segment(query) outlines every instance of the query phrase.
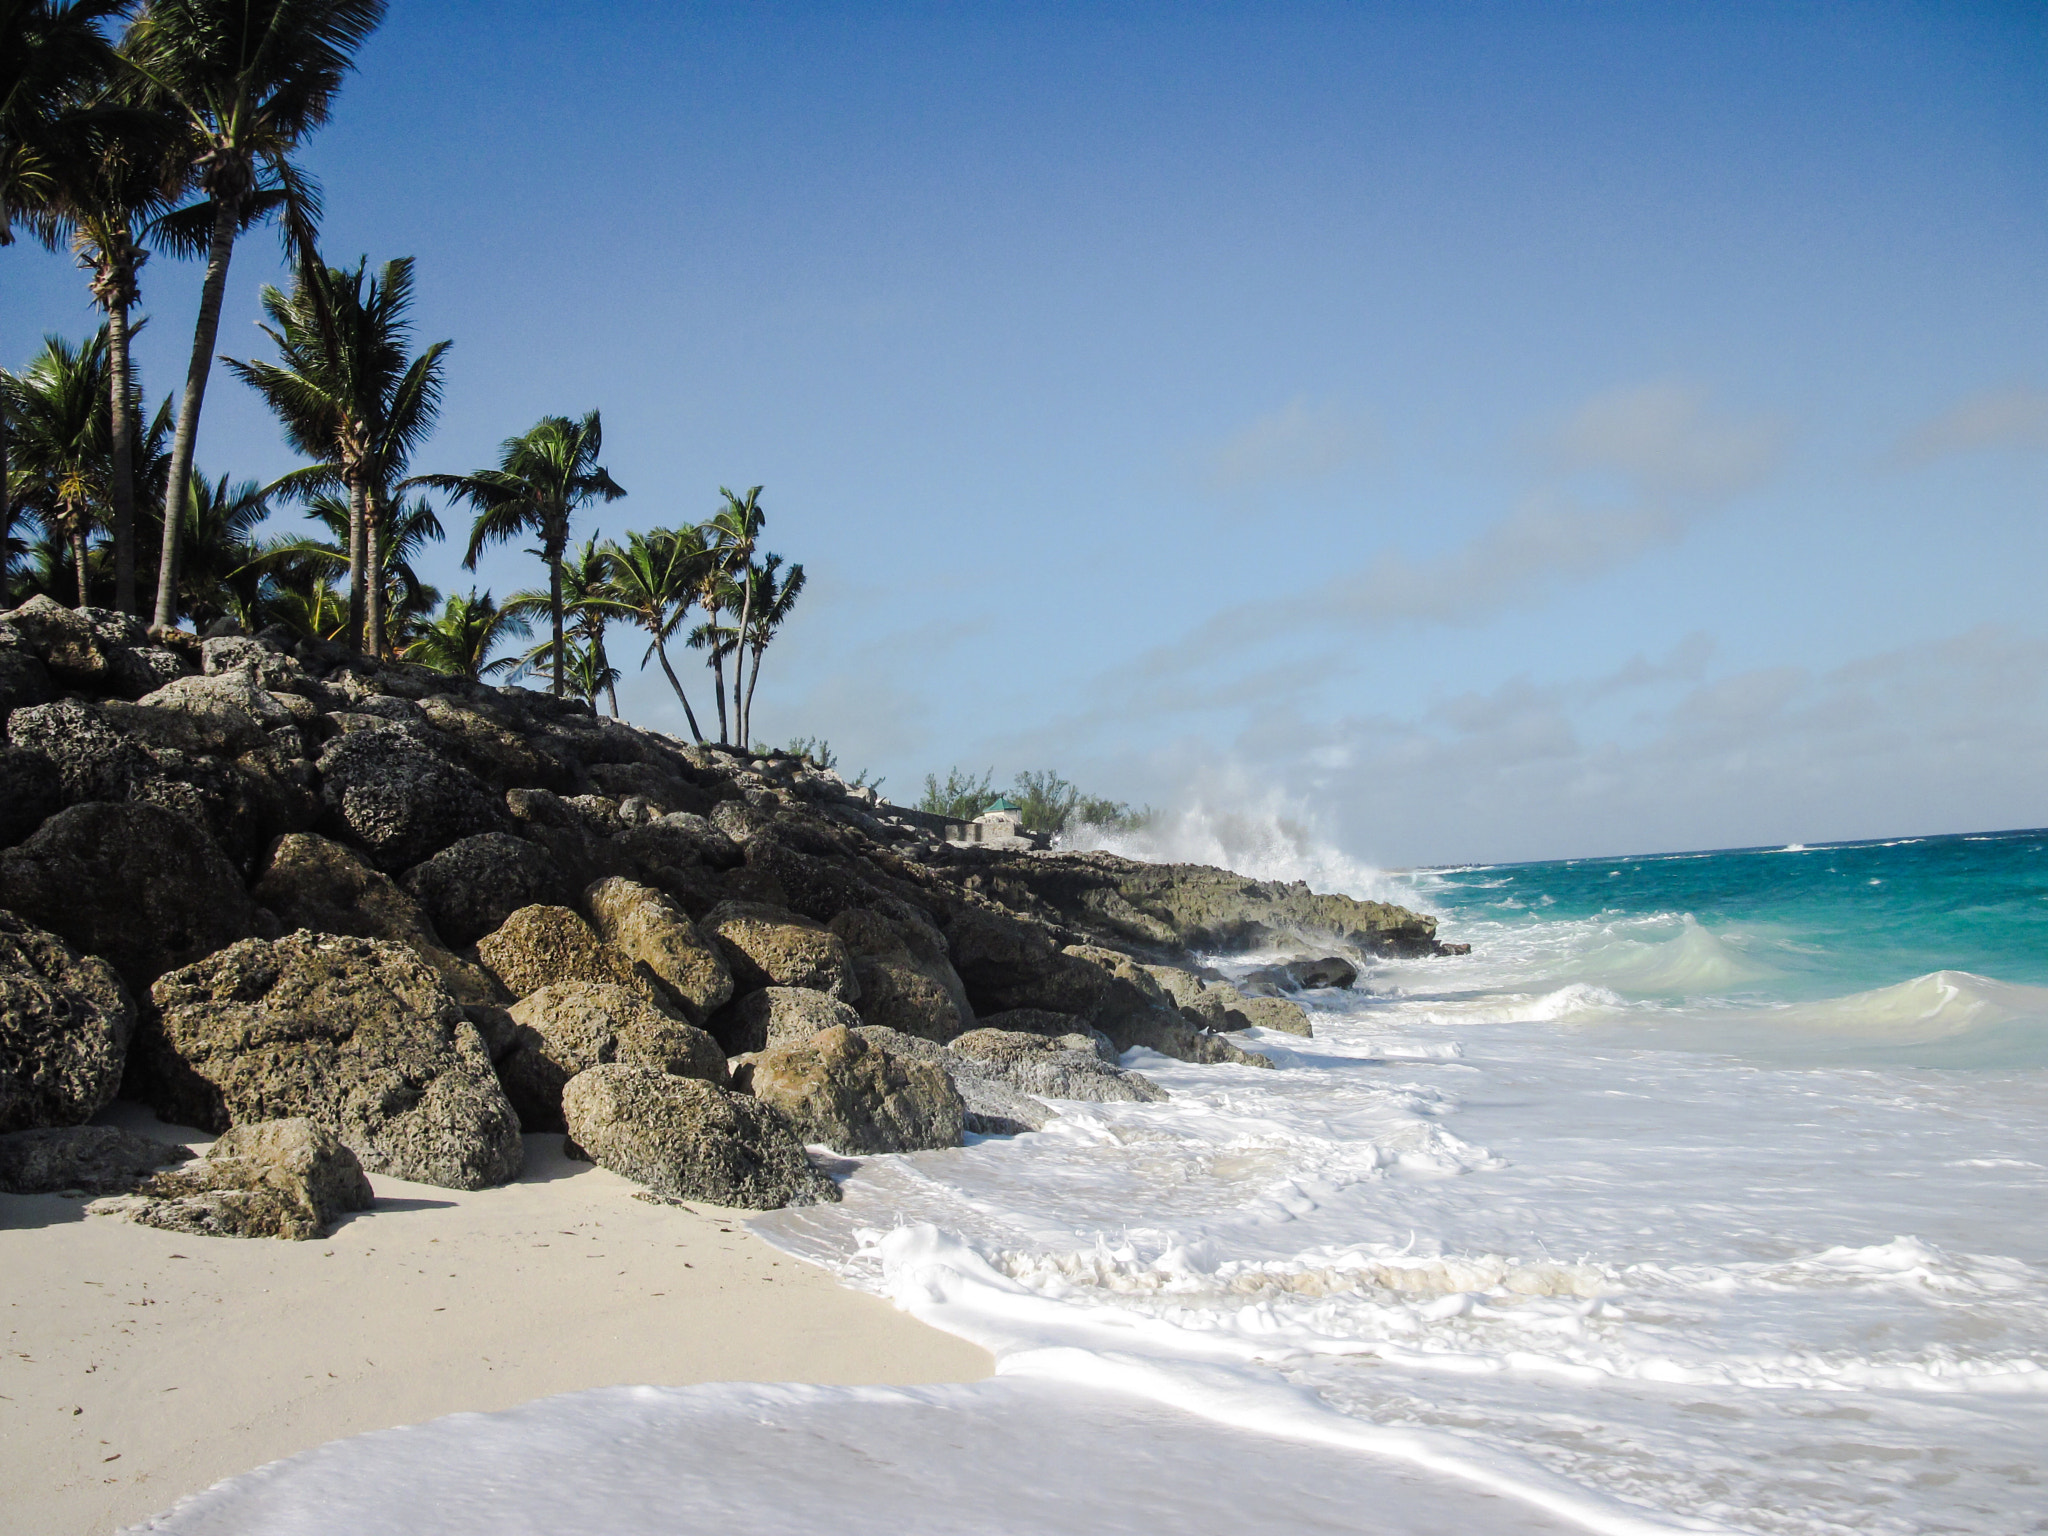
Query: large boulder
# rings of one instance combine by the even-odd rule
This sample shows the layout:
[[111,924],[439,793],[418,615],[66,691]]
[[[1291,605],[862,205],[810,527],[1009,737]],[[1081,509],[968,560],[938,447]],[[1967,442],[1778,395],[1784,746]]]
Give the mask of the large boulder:
[[1087,1037],[1071,1036],[1061,1039],[981,1028],[957,1038],[950,1048],[955,1055],[973,1062],[977,1069],[1023,1092],[1047,1098],[1105,1102],[1159,1102],[1169,1097],[1166,1091],[1141,1074],[1105,1062],[1095,1053]]
[[116,1215],[147,1226],[199,1236],[305,1240],[319,1237],[342,1216],[373,1207],[374,1193],[357,1157],[331,1130],[309,1118],[297,1117],[236,1126],[223,1133],[203,1158],[147,1178],[134,1193],[100,1200],[87,1207],[91,1214]]
[[1060,1116],[1050,1106],[984,1070],[982,1064],[922,1038],[877,1026],[863,1026],[858,1032],[863,1039],[905,1058],[931,1063],[944,1071],[963,1101],[965,1131],[970,1134],[1011,1136],[1042,1128]]
[[407,945],[436,971],[457,1001],[467,1006],[491,1006],[503,998],[494,980],[483,969],[448,950],[421,905],[388,876],[374,869],[353,850],[313,833],[296,833],[280,838],[251,894],[275,915],[286,931],[301,929],[394,941]]
[[501,926],[516,911],[526,906],[565,903],[570,891],[554,858],[534,843],[506,832],[487,832],[461,839],[406,872],[400,883],[424,908],[437,930],[451,945],[470,945]]
[[518,910],[476,946],[481,965],[515,998],[524,998],[551,984],[574,981],[611,983],[635,989],[658,1006],[669,1006],[666,998],[650,972],[602,940],[578,912],[563,906],[535,905]]
[[247,1122],[305,1116],[331,1128],[370,1171],[451,1188],[478,1188],[504,1182],[518,1173],[523,1157],[519,1123],[499,1086],[481,1038],[432,970],[403,944],[300,931],[274,941],[246,940],[160,979],[152,991],[157,1017],[137,1038],[130,1074],[162,1118],[219,1132]]
[[585,903],[605,941],[631,959],[645,964],[678,1000],[695,1022],[704,1022],[731,999],[735,985],[722,950],[704,937],[681,910],[656,889],[616,876],[593,883],[585,892]]
[[15,709],[44,703],[51,698],[52,683],[47,669],[39,658],[24,650],[0,646],[0,720],[4,720]]
[[700,927],[722,951],[739,992],[771,985],[812,988],[849,1002],[857,1001],[860,991],[850,954],[842,940],[823,925],[781,908],[757,903],[734,901],[721,903],[710,912]]
[[860,1028],[863,1018],[852,1006],[814,988],[768,987],[741,997],[712,1021],[711,1026],[728,1055],[738,1056],[808,1039],[822,1030],[833,1027]]
[[[38,595],[17,609],[0,615],[1,619],[22,636],[28,649],[42,661],[59,684],[75,687],[105,686],[110,651],[130,637],[105,637],[91,620],[91,611],[66,607],[46,595]],[[138,642],[147,639],[138,628],[132,639]]]
[[858,1008],[864,1022],[943,1043],[974,1025],[974,1016],[964,986],[947,957],[944,939],[932,924],[906,909],[900,917],[867,908],[846,908],[834,916],[827,925],[844,940],[853,959],[859,989]]
[[401,729],[346,731],[329,741],[318,760],[323,800],[334,829],[366,848],[373,864],[391,874],[407,869],[466,836],[500,829],[505,817],[500,805],[474,778]]
[[1209,988],[1199,976],[1185,969],[1162,966],[1144,966],[1143,970],[1157,982],[1167,998],[1187,1022],[1199,1029],[1228,1032],[1233,1026],[1224,994]]
[[725,1053],[706,1031],[654,1007],[640,990],[603,982],[561,982],[544,987],[508,1010],[516,1031],[513,1047],[497,1062],[499,1077],[526,1131],[564,1130],[560,1095],[569,1079],[595,1066],[614,1063],[642,1066],[672,1075],[702,1079],[722,1087],[729,1081]]
[[135,798],[156,772],[156,765],[141,745],[118,730],[101,709],[73,698],[14,710],[7,720],[8,741],[13,747],[38,752],[54,766],[65,804],[89,801],[119,801]]
[[752,1094],[786,1114],[800,1136],[848,1154],[888,1153],[962,1145],[965,1109],[960,1097],[941,1067],[893,1052],[844,1027],[834,1027],[803,1040],[767,1050],[750,1063],[747,1085]]
[[113,1101],[117,1094],[135,1021],[135,1008],[117,973],[103,959],[78,953],[56,936],[29,925],[10,912],[0,911],[0,1133],[43,1127],[80,1125]]
[[258,930],[259,916],[235,869],[202,828],[187,817],[154,804],[90,802],[69,807],[48,819],[24,844],[0,852],[0,907],[55,933],[76,948],[108,959],[134,993],[143,993],[163,972],[192,962]]
[[630,1064],[597,1065],[570,1080],[561,1094],[570,1150],[641,1184],[657,1197],[755,1209],[838,1201],[840,1194],[834,1182],[811,1164],[786,1119],[768,1104],[723,1090],[711,1084]]
[[1232,1005],[1232,1011],[1239,1014],[1252,1026],[1308,1037],[1314,1034],[1307,1012],[1299,1005],[1286,998],[1252,996],[1241,998]]
[[110,1194],[126,1191],[166,1164],[190,1159],[193,1154],[181,1145],[153,1140],[112,1126],[78,1125],[24,1130],[0,1136],[0,1193],[39,1194],[76,1191],[91,1194]]

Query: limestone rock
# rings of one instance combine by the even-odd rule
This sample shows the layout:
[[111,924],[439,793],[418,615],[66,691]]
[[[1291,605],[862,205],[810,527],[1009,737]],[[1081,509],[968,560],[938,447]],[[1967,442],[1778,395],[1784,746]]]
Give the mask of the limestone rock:
[[0,911],[0,1132],[82,1124],[115,1099],[136,1017],[133,1004],[114,968],[92,955],[81,955],[55,935],[33,927],[10,912]]
[[1288,998],[1246,997],[1237,1006],[1251,1025],[1306,1037],[1312,1036],[1313,1032],[1307,1012]]
[[731,999],[734,989],[733,978],[721,949],[703,936],[683,912],[657,890],[619,877],[610,877],[592,884],[584,893],[585,903],[605,941],[624,955],[647,966],[679,1000],[695,1023],[707,1020]]
[[190,1159],[193,1154],[181,1145],[156,1141],[111,1126],[77,1125],[16,1131],[0,1136],[0,1192],[25,1195],[77,1191],[92,1194],[109,1194],[132,1189],[137,1182],[167,1164]]
[[497,984],[482,968],[448,951],[420,904],[387,876],[371,867],[355,851],[316,834],[296,833],[280,839],[251,894],[278,917],[283,928],[390,940],[406,944],[435,970],[457,1002],[467,1006],[489,1006],[502,998]]
[[1226,1002],[1223,997],[1209,990],[1200,977],[1184,969],[1160,966],[1145,966],[1144,970],[1155,980],[1185,1020],[1196,1028],[1222,1032],[1231,1028]]
[[464,837],[499,829],[504,813],[473,777],[436,755],[431,749],[399,731],[347,732],[329,741],[318,761],[324,802],[334,825],[367,849],[372,863],[386,872],[405,870]]
[[0,721],[17,708],[45,703],[50,699],[53,689],[48,671],[40,659],[26,651],[0,647]]
[[[21,635],[30,651],[44,663],[57,682],[69,686],[89,686],[103,679],[108,665],[108,651],[121,641],[103,639],[89,617],[91,610],[73,610],[41,594],[0,618]],[[147,639],[137,630],[135,641]]]
[[768,987],[743,996],[714,1020],[715,1031],[728,1055],[748,1054],[808,1039],[826,1028],[858,1028],[862,1025],[861,1015],[850,1005],[818,990],[790,987]]
[[1061,1040],[989,1029],[968,1032],[953,1043],[952,1052],[975,1063],[979,1069],[1021,1091],[1042,1097],[1100,1102],[1160,1102],[1170,1095],[1143,1075],[1102,1061],[1079,1036]]
[[[13,846],[29,836],[63,805],[61,778],[55,764],[39,750],[0,743],[0,847]],[[9,653],[0,650],[0,661]]]
[[822,1142],[843,1153],[859,1155],[959,1146],[964,1134],[964,1104],[941,1067],[892,1052],[843,1027],[834,1027],[801,1041],[765,1051],[752,1063],[750,1089],[756,1097],[784,1112],[804,1140]]
[[615,1063],[642,1066],[671,1075],[698,1078],[722,1087],[729,1082],[725,1054],[708,1032],[653,1008],[640,990],[603,982],[562,982],[543,987],[508,1010],[516,1031],[514,1042],[498,1063],[498,1075],[526,1131],[563,1130],[561,1095],[567,1080],[594,1066]]
[[965,1131],[972,1134],[1009,1136],[1039,1129],[1059,1117],[1057,1112],[1036,1098],[987,1073],[982,1063],[960,1055],[928,1040],[878,1026],[863,1026],[858,1032],[862,1038],[900,1056],[937,1065],[944,1071],[963,1101]]
[[201,828],[186,817],[152,804],[91,802],[72,806],[49,818],[27,842],[0,852],[0,906],[62,937],[74,947],[109,960],[133,992],[144,992],[161,973],[203,957],[257,930],[258,915],[236,871]]
[[942,1043],[974,1025],[974,1016],[964,986],[947,957],[944,939],[921,913],[893,918],[870,908],[844,908],[827,925],[844,939],[852,956],[860,989],[858,1009],[865,1022]]
[[235,1126],[222,1134],[202,1159],[148,1178],[134,1194],[97,1201],[86,1209],[93,1214],[117,1215],[143,1225],[200,1236],[307,1240],[318,1237],[345,1214],[371,1208],[375,1197],[356,1155],[331,1130],[309,1118],[295,1117]]
[[842,939],[820,924],[778,907],[731,900],[713,909],[701,927],[723,952],[738,991],[746,991],[769,985],[813,988],[851,1003],[860,995],[851,958]]
[[549,854],[531,842],[504,832],[487,832],[460,839],[406,872],[400,883],[421,904],[444,939],[456,946],[470,945],[501,926],[513,912],[530,905],[563,903],[569,894],[561,872]]
[[1340,955],[1297,959],[1288,963],[1286,969],[1297,985],[1304,989],[1349,988],[1356,982],[1358,975],[1357,967]]
[[641,1184],[659,1197],[757,1209],[838,1201],[838,1186],[811,1164],[786,1119],[770,1105],[694,1079],[676,1077],[643,1067],[612,1063],[594,1067],[572,1078],[562,1092],[562,1107],[569,1134],[568,1149]]
[[612,983],[632,988],[660,1008],[670,1006],[651,973],[602,940],[575,910],[562,906],[536,905],[519,909],[476,946],[481,965],[515,998],[523,998],[553,983],[575,981]]
[[430,968],[402,944],[300,931],[274,941],[246,940],[159,980],[152,992],[158,1017],[137,1039],[131,1073],[162,1118],[217,1131],[252,1121],[307,1116],[331,1128],[371,1171],[452,1188],[480,1188],[513,1178],[523,1162],[519,1123],[497,1082],[481,1039]]

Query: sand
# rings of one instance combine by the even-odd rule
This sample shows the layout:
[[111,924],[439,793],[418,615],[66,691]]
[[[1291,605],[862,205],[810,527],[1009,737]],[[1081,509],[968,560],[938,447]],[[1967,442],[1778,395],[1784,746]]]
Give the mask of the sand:
[[[339,1437],[462,1411],[504,1409],[545,1395],[607,1385],[728,1381],[905,1384],[981,1380],[992,1370],[988,1354],[853,1291],[745,1233],[734,1211],[646,1203],[628,1180],[562,1157],[559,1136],[529,1136],[522,1180],[502,1189],[466,1193],[372,1177],[379,1204],[314,1242],[191,1238],[84,1214],[80,1198],[0,1196],[0,1533],[94,1536],[143,1520],[216,1481]],[[202,1149],[208,1140],[123,1104],[104,1120]]]

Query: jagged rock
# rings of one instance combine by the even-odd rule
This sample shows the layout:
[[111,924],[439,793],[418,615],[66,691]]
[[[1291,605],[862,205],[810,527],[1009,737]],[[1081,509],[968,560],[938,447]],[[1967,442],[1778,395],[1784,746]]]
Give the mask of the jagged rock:
[[138,743],[129,739],[111,725],[99,709],[76,700],[64,700],[15,710],[6,722],[10,745],[40,754],[55,767],[65,803],[129,800],[155,772],[154,762]]
[[131,1077],[164,1119],[217,1131],[242,1123],[305,1115],[331,1128],[371,1171],[452,1188],[480,1188],[513,1178],[524,1160],[518,1121],[500,1089],[481,1039],[432,970],[400,943],[298,931],[276,941],[246,940],[159,980],[152,992],[158,1018],[140,1032],[131,1061]]
[[74,1191],[91,1194],[109,1194],[132,1189],[139,1181],[167,1164],[190,1159],[194,1155],[184,1146],[156,1141],[112,1126],[74,1125],[23,1130],[0,1136],[0,1192],[25,1195]]
[[272,657],[271,649],[259,640],[241,634],[202,637],[200,643],[201,671],[208,675],[233,672],[244,667],[259,667]]
[[53,690],[48,670],[40,659],[28,651],[0,647],[0,721],[18,708],[40,704],[49,700]]
[[305,1240],[318,1237],[343,1215],[373,1207],[374,1194],[357,1157],[332,1131],[309,1118],[295,1117],[235,1126],[221,1135],[203,1158],[146,1179],[135,1193],[94,1202],[86,1208],[91,1214],[117,1215],[142,1225],[199,1236]]
[[[88,616],[93,610],[74,610],[61,605],[46,595],[38,595],[13,611],[0,614],[0,618],[20,634],[30,651],[41,660],[57,682],[70,686],[90,686],[105,676],[109,643],[103,639]],[[138,633],[137,642],[147,638]]]
[[926,1039],[878,1026],[862,1026],[858,1033],[863,1039],[903,1057],[940,1066],[962,1099],[966,1133],[1009,1136],[1039,1129],[1059,1117],[1057,1112],[1034,1097],[985,1072],[980,1063],[947,1050]]
[[645,1186],[657,1197],[755,1209],[833,1202],[841,1198],[836,1184],[810,1163],[786,1119],[769,1105],[698,1080],[675,1077],[643,1067],[615,1064],[594,1067],[568,1081],[561,1100],[569,1138],[564,1148]]
[[466,836],[500,829],[505,814],[474,778],[441,759],[429,748],[399,731],[348,732],[329,741],[318,760],[324,802],[335,826],[368,850],[372,864],[393,874],[416,864]]
[[438,732],[442,748],[463,768],[488,787],[501,792],[522,788],[570,794],[579,786],[575,767],[552,755],[509,724],[510,712],[484,699],[466,699],[435,692],[417,701],[417,717]]
[[908,912],[898,919],[868,908],[845,908],[832,918],[828,926],[844,940],[853,959],[860,990],[858,1009],[864,1022],[943,1043],[974,1024],[974,1015],[963,984],[947,957],[944,939],[933,925]]
[[506,832],[488,832],[461,839],[406,872],[400,883],[424,908],[439,933],[452,945],[469,945],[501,926],[515,911],[530,905],[561,904],[570,895],[556,860],[535,844]]
[[1253,996],[1243,998],[1234,1008],[1248,1020],[1250,1025],[1306,1037],[1312,1036],[1313,1031],[1307,1012],[1297,1004],[1285,998]]
[[69,807],[51,817],[23,844],[0,852],[0,906],[59,935],[75,947],[109,960],[133,992],[144,992],[161,973],[201,958],[258,930],[258,914],[234,868],[198,824],[154,804],[90,802]]
[[722,950],[702,935],[683,912],[657,890],[620,877],[610,877],[592,884],[584,893],[585,904],[605,941],[629,958],[643,963],[668,987],[695,1023],[707,1020],[733,997],[734,982]]
[[822,1142],[845,1154],[900,1152],[962,1145],[965,1105],[941,1067],[894,1053],[843,1027],[834,1027],[798,1042],[765,1051],[751,1063],[748,1086],[754,1096],[782,1111],[805,1140]]
[[[1128,955],[1094,946],[1076,945],[1063,950],[1063,958],[1095,971],[1103,980],[1086,1018],[1109,1038],[1120,1052],[1141,1046],[1175,1058],[1201,1064],[1231,1063],[1269,1069],[1274,1064],[1261,1054],[1244,1050],[1224,1037],[1187,1024],[1156,981]],[[1051,972],[1053,984],[1081,988],[1079,973],[1069,970]]]
[[349,848],[313,833],[294,833],[280,839],[251,895],[279,917],[281,927],[388,940],[405,944],[434,969],[457,1002],[467,1006],[494,1006],[504,995],[493,978],[481,968],[448,950],[420,904],[386,875],[374,869]]
[[1184,1019],[1196,1028],[1222,1032],[1232,1028],[1224,998],[1209,990],[1200,977],[1184,969],[1160,966],[1144,966],[1144,970],[1151,976]]
[[981,1028],[959,1037],[949,1049],[975,1063],[980,1070],[1023,1092],[1043,1097],[1102,1102],[1159,1102],[1169,1097],[1166,1091],[1141,1074],[1102,1061],[1083,1037],[1071,1036],[1063,1040]]
[[1297,959],[1288,963],[1285,969],[1299,987],[1304,989],[1349,988],[1357,981],[1358,969],[1349,961],[1339,955]]
[[10,912],[0,910],[0,1132],[82,1124],[116,1098],[135,1021],[134,1005],[113,967],[93,955],[81,955],[55,935],[32,926]]
[[845,942],[820,924],[783,909],[755,903],[732,901],[722,903],[708,914],[701,927],[723,952],[738,991],[747,991],[770,985],[812,988],[849,1002],[857,1001],[860,989]]
[[592,1067],[614,1062],[645,1067],[676,1076],[699,1078],[722,1087],[729,1081],[724,1051],[706,1031],[655,1009],[638,990],[610,983],[568,982],[547,985],[508,1010],[517,1031],[511,1048],[498,1063],[498,1075],[526,1131],[563,1130],[561,1095],[567,1080]]
[[605,794],[621,799],[632,797],[643,798],[658,809],[658,814],[689,813],[701,815],[711,810],[715,802],[712,796],[664,766],[651,763],[598,763],[588,766],[589,781]]
[[263,687],[253,672],[245,669],[202,676],[182,676],[137,700],[138,707],[186,715],[214,738],[208,750],[240,752],[264,745],[269,730],[299,724],[298,717],[281,697]]
[[160,646],[139,645],[120,647],[109,651],[107,676],[113,691],[126,698],[138,699],[185,676],[187,672],[184,662],[175,651]]
[[11,744],[0,745],[0,847],[12,846],[30,835],[63,805],[63,785],[57,766],[40,751]]
[[566,906],[535,905],[515,911],[498,929],[481,940],[476,948],[481,964],[515,998],[524,998],[553,983],[575,981],[613,983],[633,989],[659,1008],[671,1006],[651,972],[604,942],[581,916]]
[[804,1040],[829,1027],[860,1028],[862,1016],[850,1005],[817,990],[792,987],[769,987],[744,995],[714,1019],[711,1026],[728,1055],[738,1056]]

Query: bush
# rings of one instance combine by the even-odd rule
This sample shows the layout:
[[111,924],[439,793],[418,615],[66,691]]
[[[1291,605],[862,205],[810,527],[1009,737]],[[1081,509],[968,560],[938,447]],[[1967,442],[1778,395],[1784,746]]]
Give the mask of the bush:
[[[1086,794],[1054,770],[1026,771],[1017,774],[1007,793],[1020,805],[1024,829],[1055,834],[1085,825],[1130,831],[1150,821],[1151,808],[1132,809],[1128,804]],[[943,781],[928,773],[918,809],[961,821],[972,821],[997,797],[992,768],[977,778],[953,767]]]

